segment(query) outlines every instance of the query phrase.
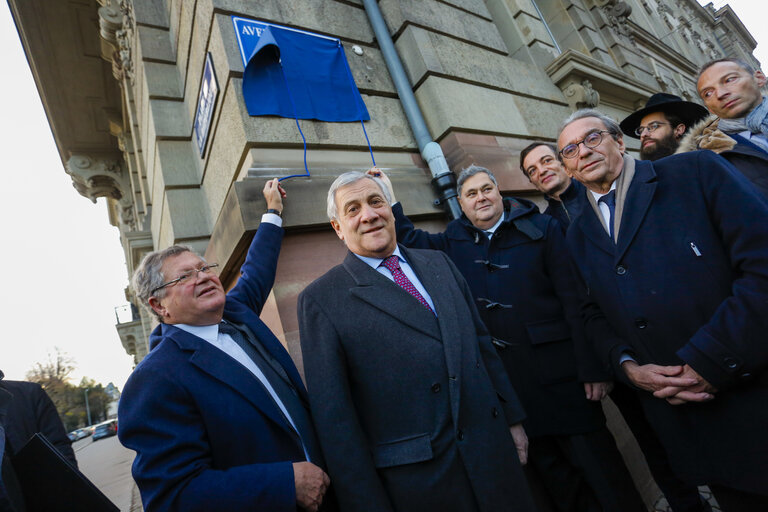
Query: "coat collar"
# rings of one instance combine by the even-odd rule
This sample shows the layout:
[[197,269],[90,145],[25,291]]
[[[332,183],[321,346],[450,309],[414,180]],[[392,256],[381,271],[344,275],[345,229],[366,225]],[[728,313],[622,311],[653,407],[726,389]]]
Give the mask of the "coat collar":
[[614,256],[615,262],[619,262],[636,236],[640,226],[650,206],[657,184],[657,176],[652,162],[635,160],[635,172],[626,194],[618,236],[617,243],[613,244],[606,234],[604,227],[591,207],[587,196],[589,192],[585,189],[582,193],[580,214],[577,223],[586,237],[596,246],[605,252]]
[[[441,335],[434,315],[418,303],[418,301],[395,283],[382,275],[361,260],[350,251],[343,262],[343,267],[352,277],[356,285],[350,288],[351,294],[386,314],[420,332],[441,341]],[[434,270],[419,253],[399,246],[401,253],[418,277],[432,299],[437,315],[441,315],[442,304],[440,291],[442,287],[439,277]]]
[[[181,351],[190,353],[188,362],[203,372],[225,384],[242,396],[278,425],[291,434],[295,433],[275,404],[272,398],[250,371],[216,347],[202,339],[172,325],[161,324],[152,332],[153,337],[161,337],[164,343],[174,343]],[[304,389],[302,383],[297,389]]]

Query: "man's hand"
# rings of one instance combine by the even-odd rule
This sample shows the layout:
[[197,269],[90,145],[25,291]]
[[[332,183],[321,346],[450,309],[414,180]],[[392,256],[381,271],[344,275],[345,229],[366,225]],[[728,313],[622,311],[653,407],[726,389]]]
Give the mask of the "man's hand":
[[625,361],[621,366],[630,381],[636,386],[646,391],[655,392],[670,386],[685,388],[696,384],[696,380],[689,377],[682,376],[683,366],[663,366],[651,364],[641,365],[634,361]]
[[293,463],[293,466],[297,503],[301,509],[313,512],[317,512],[322,502],[324,496],[330,484],[330,480],[327,474],[317,466],[309,462]]
[[679,405],[688,402],[700,402],[712,400],[717,389],[715,388],[686,363],[683,367],[680,377],[690,378],[695,381],[695,384],[687,387],[669,386],[654,392],[654,397],[666,399],[671,405]]
[[604,382],[590,382],[584,383],[584,389],[587,400],[595,401],[599,401],[606,397],[613,390],[613,382],[609,381]]
[[380,179],[387,188],[390,195],[391,204],[397,203],[391,182],[387,175],[377,167],[373,167],[365,173],[373,177]]
[[521,465],[527,464],[528,454],[528,439],[522,424],[515,424],[510,427],[510,431],[520,460]]
[[279,183],[279,179],[275,178],[266,182],[263,190],[263,194],[266,200],[268,209],[274,209],[282,213],[283,207],[282,199],[287,195],[283,188]]

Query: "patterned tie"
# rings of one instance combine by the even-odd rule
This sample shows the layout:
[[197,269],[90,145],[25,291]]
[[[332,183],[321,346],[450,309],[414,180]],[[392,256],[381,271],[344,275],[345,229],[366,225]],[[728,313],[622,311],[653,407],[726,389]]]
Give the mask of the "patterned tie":
[[398,256],[396,255],[392,255],[384,260],[381,265],[387,268],[391,273],[394,279],[395,283],[405,290],[420,302],[427,309],[434,314],[434,312],[426,300],[415,287],[413,284],[403,272],[400,266]]
[[611,240],[615,242],[614,232],[614,228],[615,206],[616,203],[615,198],[615,188],[607,194],[601,197],[598,202],[602,202],[608,206],[610,214],[609,221],[609,232]]

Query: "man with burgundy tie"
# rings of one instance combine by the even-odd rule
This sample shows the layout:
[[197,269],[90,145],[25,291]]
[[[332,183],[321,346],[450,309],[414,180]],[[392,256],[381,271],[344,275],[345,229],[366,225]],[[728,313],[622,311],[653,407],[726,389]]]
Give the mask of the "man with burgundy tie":
[[350,250],[344,261],[308,286],[299,297],[299,318],[305,374],[319,439],[342,511],[390,512],[399,511],[488,512],[503,510],[528,511],[535,510],[519,462],[525,462],[527,440],[520,424],[523,412],[476,309],[468,287],[456,268],[442,252],[406,249],[397,245],[393,216],[387,191],[378,179],[358,171],[340,175],[328,190],[328,215],[337,234]]
[[292,512],[301,511],[334,510],[332,500],[326,494],[329,484],[318,442],[311,421],[305,388],[286,350],[258,317],[273,285],[282,236],[281,219],[283,190],[276,179],[266,182],[264,192],[268,208],[250,246],[237,283],[226,295],[212,263],[207,263],[187,246],[176,245],[148,254],[134,274],[133,287],[138,298],[161,322],[150,336],[150,353],[136,368],[126,384],[119,405],[119,441],[137,453],[132,469],[146,511],[243,511],[262,510]]

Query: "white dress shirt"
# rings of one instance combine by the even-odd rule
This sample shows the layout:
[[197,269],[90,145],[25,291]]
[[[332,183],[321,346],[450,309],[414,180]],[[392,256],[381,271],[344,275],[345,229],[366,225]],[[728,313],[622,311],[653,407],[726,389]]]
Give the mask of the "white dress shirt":
[[[428,303],[433,312],[437,315],[432,299],[408,263],[404,258],[398,245],[392,254],[398,256],[398,260],[402,271]],[[394,282],[394,278],[391,272],[385,267],[381,265],[385,258],[377,258],[367,257],[356,254],[355,255],[360,259],[383,276]]]

